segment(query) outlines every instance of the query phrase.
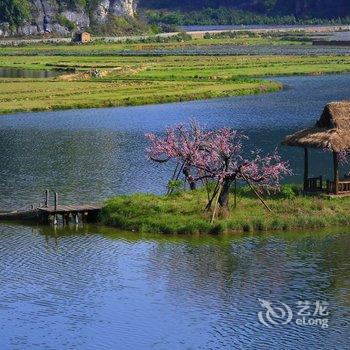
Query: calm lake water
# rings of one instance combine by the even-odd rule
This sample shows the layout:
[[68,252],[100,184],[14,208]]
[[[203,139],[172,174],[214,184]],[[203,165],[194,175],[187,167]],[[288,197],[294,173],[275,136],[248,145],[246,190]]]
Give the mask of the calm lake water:
[[[199,349],[348,349],[350,342],[350,300],[349,296],[350,266],[349,248],[350,237],[349,233],[301,233],[257,236],[215,237],[176,237],[123,234],[111,229],[94,227],[66,230],[2,225],[0,237],[0,349]],[[262,309],[258,298],[287,304],[295,314],[300,310],[296,306],[297,301],[328,302],[329,328],[323,329],[318,326],[297,326],[294,321],[286,325],[269,328],[258,322],[258,313]]]
[[[173,237],[122,233],[110,228],[91,226],[63,229],[0,224],[0,349],[309,349],[348,349],[350,342],[350,259],[349,255],[350,235],[348,230],[268,235],[250,235],[230,237]],[[196,118],[208,128],[231,126],[249,134],[248,150],[255,146],[271,152],[285,135],[303,127],[311,126],[319,116],[326,102],[350,98],[350,75],[279,78],[287,87],[281,92],[264,95],[128,108],[94,109],[39,113],[24,113],[0,116],[0,210],[41,202],[45,188],[60,192],[60,201],[65,203],[101,200],[115,194],[139,191],[163,192],[169,172],[163,167],[150,164],[143,153],[146,143],[143,133],[151,131],[162,132],[166,126]],[[297,301],[328,302],[329,327],[324,329],[319,326],[296,326]],[[259,322],[258,313],[263,310],[258,298],[276,303],[283,302],[294,311],[293,321],[286,325],[269,328]],[[302,150],[282,147],[279,151],[290,161],[296,175],[287,181],[301,181]],[[314,151],[312,155],[313,175],[326,174],[332,162],[329,154]]]

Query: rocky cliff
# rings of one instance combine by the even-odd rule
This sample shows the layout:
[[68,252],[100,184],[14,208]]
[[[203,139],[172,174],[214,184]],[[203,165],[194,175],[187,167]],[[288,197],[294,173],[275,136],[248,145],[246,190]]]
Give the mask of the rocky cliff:
[[28,0],[29,15],[19,25],[15,25],[9,21],[6,23],[6,17],[0,19],[0,36],[19,35],[39,35],[52,33],[56,35],[67,35],[73,31],[82,30],[88,30],[93,25],[103,25],[117,17],[123,16],[126,17],[134,17],[136,9],[136,4],[135,0]]

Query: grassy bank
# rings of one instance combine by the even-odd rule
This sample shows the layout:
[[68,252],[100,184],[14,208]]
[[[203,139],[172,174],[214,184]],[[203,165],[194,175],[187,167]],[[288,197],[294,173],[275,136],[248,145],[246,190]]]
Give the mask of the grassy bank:
[[[339,73],[350,72],[350,56],[225,56],[221,57],[199,56],[180,56],[148,57],[132,56],[128,57],[110,56],[44,56],[39,55],[33,56],[19,55],[21,56],[0,56],[0,67],[43,70],[64,69],[73,69],[77,73],[61,77],[41,79],[0,78],[0,113],[78,108],[122,106],[190,100],[252,94],[277,91],[283,87],[277,82],[262,79],[266,76],[277,75]],[[92,69],[102,73],[97,77],[89,73]]]
[[251,193],[244,188],[239,191],[237,208],[233,207],[232,200],[228,210],[220,213],[214,224],[210,224],[210,214],[202,211],[206,204],[206,194],[204,190],[198,190],[194,192],[187,191],[179,194],[168,196],[159,196],[148,194],[136,194],[128,196],[120,196],[106,201],[102,214],[103,223],[126,230],[141,232],[168,233],[176,234],[183,233],[219,233],[286,230],[296,230],[346,225],[350,225],[350,198],[327,199],[327,198],[306,197],[299,195],[299,190],[297,186],[285,186],[280,194],[272,198],[265,198],[272,211],[270,214]]

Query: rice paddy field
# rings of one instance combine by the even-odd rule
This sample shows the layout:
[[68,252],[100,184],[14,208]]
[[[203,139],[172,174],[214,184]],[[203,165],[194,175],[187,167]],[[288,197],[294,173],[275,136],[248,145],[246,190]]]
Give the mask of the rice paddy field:
[[311,39],[303,34],[293,34],[276,36],[266,35],[254,35],[251,33],[248,35],[242,34],[238,34],[233,37],[214,37],[205,39],[201,38],[190,40],[183,40],[180,38],[152,38],[141,40],[126,40],[123,42],[113,42],[114,38],[96,39],[88,44],[80,45],[69,43],[65,41],[59,42],[44,43],[33,40],[18,41],[14,40],[0,40],[0,51],[1,55],[101,55],[122,54],[120,53],[132,51],[136,53],[145,51],[151,53],[155,50],[184,50],[194,48],[198,48],[220,46],[224,47],[228,45],[231,46],[274,46],[303,45],[310,44]]
[[[234,46],[243,44],[258,52],[261,44],[293,46],[297,41],[274,38],[261,37],[243,38],[227,38],[201,39],[186,42],[150,43],[115,43],[97,42],[86,45],[56,44],[28,44],[17,46],[0,46],[0,67],[19,70],[62,71],[60,76],[41,78],[28,78],[0,75],[0,113],[78,108],[138,105],[222,97],[262,93],[277,91],[283,88],[280,83],[273,81],[273,76],[312,74],[341,73],[350,72],[350,55],[339,54],[325,55],[291,55],[279,54],[268,55],[264,54],[246,55],[177,55],[170,54],[162,55],[142,55],[143,50],[166,49],[187,49],[192,46],[204,50],[204,43],[224,47],[228,45]],[[129,54],[125,55],[123,50],[129,50]]]

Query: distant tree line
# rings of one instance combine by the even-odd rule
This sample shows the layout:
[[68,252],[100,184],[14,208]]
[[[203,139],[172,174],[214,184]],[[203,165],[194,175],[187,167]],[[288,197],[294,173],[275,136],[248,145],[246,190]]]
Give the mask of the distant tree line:
[[159,10],[149,10],[146,12],[149,23],[153,25],[161,24],[171,26],[198,25],[241,25],[264,24],[270,25],[281,24],[289,25],[300,24],[308,24],[312,25],[323,24],[350,24],[350,16],[346,17],[340,17],[331,19],[325,18],[298,18],[294,15],[274,16],[261,15],[256,13],[232,9],[221,8],[215,9],[209,8],[201,10],[188,12]]
[[27,0],[0,0],[0,22],[7,22],[12,27],[18,26],[31,18],[31,3]]
[[202,10],[206,8],[216,9],[221,7],[224,8],[233,8],[271,16],[276,16],[293,15],[298,18],[333,18],[350,16],[350,0],[285,0],[190,0],[139,0],[140,6],[145,8],[162,9],[175,9],[185,11]]
[[[151,25],[157,25],[161,24],[173,26],[186,25],[215,25],[248,24],[325,24],[332,23],[337,24],[350,23],[350,0],[234,0],[138,0],[139,7],[146,10],[147,17]],[[13,28],[31,20],[34,9],[32,0],[0,0],[0,22],[7,22]],[[56,0],[59,6],[59,13],[67,8],[85,7],[90,13],[101,0]]]

